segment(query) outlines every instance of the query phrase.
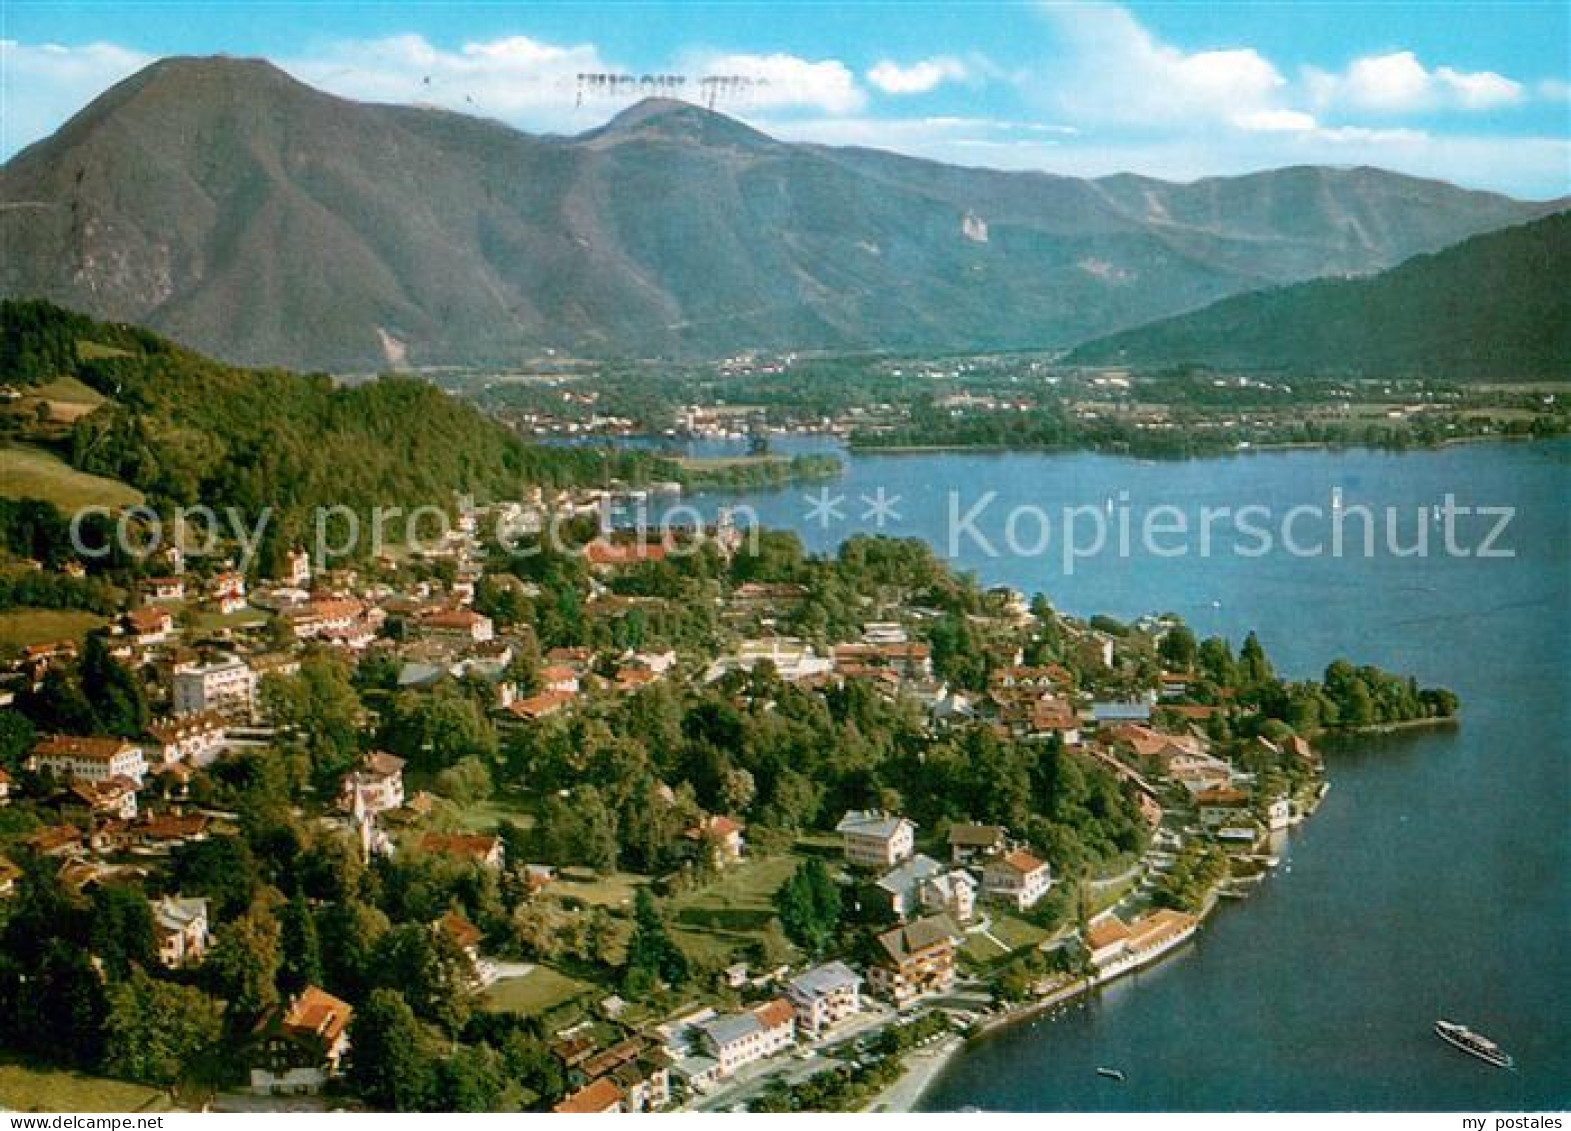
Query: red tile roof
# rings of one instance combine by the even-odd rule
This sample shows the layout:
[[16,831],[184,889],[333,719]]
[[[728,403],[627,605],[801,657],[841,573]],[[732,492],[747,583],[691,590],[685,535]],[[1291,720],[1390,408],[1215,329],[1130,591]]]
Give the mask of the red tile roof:
[[469,629],[490,619],[470,609],[459,608],[439,610],[426,615],[421,623],[428,627],[463,629]]
[[143,607],[129,610],[125,615],[125,620],[130,627],[139,634],[149,634],[165,630],[166,626],[172,626],[173,618],[167,610],[153,607]]
[[135,744],[119,738],[110,738],[54,735],[39,741],[33,749],[34,755],[40,757],[70,757],[107,762],[127,749],[134,748]]
[[1090,924],[1085,933],[1085,940],[1088,947],[1093,950],[1098,950],[1129,938],[1131,933],[1127,925],[1115,915],[1110,914]]
[[1240,806],[1248,803],[1250,799],[1249,794],[1243,791],[1223,786],[1219,786],[1200,791],[1195,796],[1196,804],[1204,806]]
[[353,1013],[351,1006],[316,986],[307,986],[291,1003],[281,1022],[282,1028],[292,1033],[318,1036],[329,1046],[336,1042],[348,1026]]
[[210,818],[202,814],[162,814],[148,817],[141,823],[133,828],[134,833],[144,839],[156,841],[188,839],[205,833],[210,823]]
[[421,842],[421,847],[424,851],[438,854],[465,857],[482,862],[493,853],[499,842],[498,837],[475,834],[450,834],[426,833]]
[[389,777],[402,773],[406,761],[384,751],[373,751],[364,758],[364,771],[374,775]]
[[537,719],[553,714],[567,706],[576,696],[570,692],[557,690],[544,692],[535,696],[513,702],[508,708],[510,713],[520,718],[529,719]]
[[573,1114],[590,1114],[607,1112],[616,1108],[623,1102],[622,1090],[609,1078],[601,1078],[567,1097],[553,1108],[554,1113]]
[[1044,862],[1027,852],[1018,850],[1004,855],[1000,858],[1000,862],[1023,875],[1028,875],[1034,873],[1045,866]]
[[438,926],[462,949],[467,950],[480,944],[484,936],[480,929],[457,912],[449,911],[438,920]]
[[597,540],[587,544],[584,551],[588,560],[592,565],[625,565],[648,561],[663,561],[668,554],[664,544],[643,542],[615,543],[602,540]]
[[782,997],[760,1005],[753,1010],[754,1015],[767,1031],[774,1029],[793,1021],[795,1013],[794,1008],[788,1000]]

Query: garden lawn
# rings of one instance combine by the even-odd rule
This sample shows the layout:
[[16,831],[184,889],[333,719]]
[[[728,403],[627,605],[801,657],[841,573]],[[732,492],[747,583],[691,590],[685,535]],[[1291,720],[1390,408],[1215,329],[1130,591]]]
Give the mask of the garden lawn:
[[613,909],[631,908],[637,888],[650,882],[648,877],[636,873],[617,872],[601,877],[587,868],[562,868],[555,881],[548,890],[558,898],[573,898],[593,906],[601,906]]
[[488,834],[496,832],[504,819],[522,828],[531,828],[536,823],[531,801],[521,797],[512,797],[505,793],[498,793],[484,800],[468,803],[460,807],[459,820],[465,832]]
[[16,1112],[107,1113],[153,1112],[170,1110],[172,1106],[165,1091],[146,1086],[82,1074],[62,1069],[33,1068],[15,1064],[0,1064],[0,1106]]
[[500,979],[487,989],[481,1000],[481,1007],[488,1012],[507,1012],[530,1016],[540,1014],[579,996],[592,988],[589,984],[567,976],[545,966],[535,966],[529,973],[520,977]]
[[1014,952],[1037,945],[1049,936],[1049,932],[1011,912],[995,910],[992,915],[991,931]]
[[759,939],[771,919],[775,917],[774,897],[802,860],[794,854],[746,860],[730,867],[714,883],[674,897],[667,908],[670,922],[678,939],[701,957],[725,961],[734,960],[736,953]]

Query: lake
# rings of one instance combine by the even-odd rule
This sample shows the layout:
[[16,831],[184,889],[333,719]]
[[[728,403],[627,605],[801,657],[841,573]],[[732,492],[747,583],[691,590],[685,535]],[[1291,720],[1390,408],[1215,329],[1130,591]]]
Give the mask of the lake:
[[[1073,615],[1179,612],[1200,635],[1257,632],[1280,671],[1310,677],[1339,655],[1455,688],[1465,711],[1460,727],[1363,740],[1327,755],[1331,791],[1318,814],[1290,838],[1283,865],[1249,901],[1224,907],[1185,950],[1060,1015],[1014,1026],[968,1045],[929,1091],[921,1106],[931,1110],[1521,1109],[1566,1107],[1571,1097],[1571,668],[1571,442],[1552,443],[1471,445],[1409,453],[1301,450],[1178,463],[1154,463],[1087,454],[947,452],[849,457],[846,476],[829,487],[844,517],[808,518],[807,488],[687,501],[711,512],[722,503],[750,505],[765,524],[796,529],[812,549],[830,549],[848,534],[877,529],[866,513],[881,486],[898,517],[882,529],[950,549],[952,491],[962,491],[961,515],[987,491],[998,492],[977,526],[996,547],[1009,507],[1079,505],[1112,517],[1120,509],[1268,506],[1278,516],[1294,506],[1393,507],[1409,517],[1453,494],[1460,504],[1516,508],[1501,541],[1515,557],[1393,556],[1379,539],[1374,556],[1201,555],[1100,555],[1065,573],[1056,536],[1045,555],[990,554],[963,537],[954,563],[993,583],[1044,594]],[[1504,1073],[1446,1047],[1429,1031],[1440,1014],[1474,1025],[1516,1055],[1518,1071]],[[1475,549],[1495,519],[1458,521],[1458,544]],[[1411,545],[1422,516],[1402,519],[1398,546]],[[1122,1085],[1094,1075],[1099,1064],[1126,1071]],[[1305,522],[1301,545],[1324,528]]]

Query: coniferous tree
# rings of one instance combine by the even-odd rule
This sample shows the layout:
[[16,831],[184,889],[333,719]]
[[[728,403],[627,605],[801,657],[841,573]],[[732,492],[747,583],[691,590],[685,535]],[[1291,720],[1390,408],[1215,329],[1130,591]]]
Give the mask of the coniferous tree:
[[347,1075],[351,1087],[369,1106],[388,1111],[425,1111],[432,1097],[433,1073],[428,1037],[407,1001],[394,989],[382,988],[374,990],[356,1013],[351,1026],[351,1048]]
[[294,994],[308,985],[320,985],[323,980],[323,967],[320,944],[315,920],[303,897],[298,894],[281,908],[278,915],[280,930],[280,961],[278,977],[279,990],[286,995]]

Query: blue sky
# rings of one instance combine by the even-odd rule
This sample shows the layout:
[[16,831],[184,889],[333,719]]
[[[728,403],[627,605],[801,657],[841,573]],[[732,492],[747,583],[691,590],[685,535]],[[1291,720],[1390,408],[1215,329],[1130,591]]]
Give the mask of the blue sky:
[[597,125],[637,95],[580,94],[579,74],[681,74],[695,100],[704,76],[744,75],[755,83],[722,99],[717,107],[784,137],[889,148],[955,162],[1083,175],[1130,171],[1183,180],[1295,163],[1373,164],[1535,198],[1571,194],[1571,4],[1553,3],[855,3],[615,3],[49,2],[0,0],[1,157],[47,134],[104,88],[160,55],[225,53],[266,56],[303,80],[345,96],[378,101],[436,102],[536,131],[577,132]]

